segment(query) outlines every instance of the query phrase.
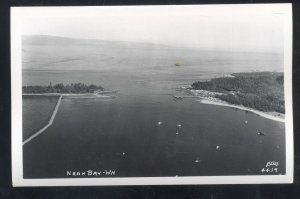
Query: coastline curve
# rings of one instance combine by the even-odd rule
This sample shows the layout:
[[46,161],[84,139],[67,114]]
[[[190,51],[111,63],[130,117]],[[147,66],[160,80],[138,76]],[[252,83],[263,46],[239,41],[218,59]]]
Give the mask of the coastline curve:
[[205,99],[204,99],[197,100],[197,101],[204,104],[216,105],[220,106],[224,106],[238,109],[251,112],[262,117],[279,122],[285,122],[285,120],[284,118],[280,118],[275,116],[273,116],[267,113],[264,113],[264,112],[252,109],[241,106],[235,105],[220,102],[216,102],[209,100]]

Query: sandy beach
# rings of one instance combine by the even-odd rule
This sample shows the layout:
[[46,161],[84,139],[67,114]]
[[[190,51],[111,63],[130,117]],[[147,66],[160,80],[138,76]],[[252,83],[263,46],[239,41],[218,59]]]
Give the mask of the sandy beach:
[[274,113],[272,113],[264,112],[248,108],[241,106],[229,104],[225,102],[214,101],[206,99],[199,99],[201,100],[196,100],[198,101],[205,104],[210,104],[214,105],[223,106],[234,108],[251,112],[265,118],[280,122],[285,122],[284,116],[281,113],[281,117],[279,116],[275,116]]

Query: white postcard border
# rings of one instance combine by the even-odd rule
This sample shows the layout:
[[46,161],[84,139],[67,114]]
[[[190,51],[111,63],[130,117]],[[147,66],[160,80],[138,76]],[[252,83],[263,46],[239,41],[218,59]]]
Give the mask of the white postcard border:
[[[12,176],[13,186],[81,186],[104,185],[162,185],[221,184],[260,184],[289,183],[293,182],[294,157],[293,152],[293,118],[292,95],[292,4],[248,4],[246,5],[233,5],[236,6],[268,6],[273,9],[285,14],[284,45],[284,82],[286,109],[286,175],[280,175],[230,176],[206,176],[184,177],[137,177],[121,178],[117,177],[107,178],[71,178],[49,179],[23,179],[23,164],[22,131],[22,66],[21,52],[22,19],[28,16],[37,16],[42,13],[46,15],[53,13],[53,9],[60,11],[63,9],[74,9],[83,11],[87,11],[102,8],[98,7],[15,7],[11,8],[11,105],[11,125],[12,133],[11,137],[12,141]],[[211,6],[220,9],[229,5],[184,5],[184,7]],[[144,6],[126,6],[126,9],[141,7]],[[114,6],[110,8],[124,9],[124,6]],[[147,6],[150,9],[158,6]],[[50,11],[52,8],[52,12],[44,12],[45,10]]]

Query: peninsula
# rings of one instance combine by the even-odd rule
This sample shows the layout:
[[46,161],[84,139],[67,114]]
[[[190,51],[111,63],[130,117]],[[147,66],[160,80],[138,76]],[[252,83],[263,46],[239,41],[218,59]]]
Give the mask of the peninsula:
[[251,72],[249,73],[235,73],[222,77],[214,78],[207,81],[200,81],[194,82],[188,90],[190,92],[194,95],[200,97],[202,103],[206,103],[233,107],[253,112],[267,118],[279,121],[284,121],[285,106],[284,97],[284,77],[282,72]]

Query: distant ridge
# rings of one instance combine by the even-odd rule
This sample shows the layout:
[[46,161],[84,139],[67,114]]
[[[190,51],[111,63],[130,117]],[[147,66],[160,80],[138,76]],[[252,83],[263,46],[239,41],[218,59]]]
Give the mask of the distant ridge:
[[158,64],[161,65],[173,66],[174,62],[183,54],[175,48],[164,45],[138,42],[118,41],[112,41],[89,39],[81,39],[56,36],[42,35],[22,35],[22,55],[23,69],[42,70],[94,70],[123,69],[121,70],[135,69],[141,67],[156,67]]
[[144,47],[153,48],[163,48],[170,49],[174,48],[166,45],[165,45],[150,43],[138,42],[120,41],[100,40],[94,39],[90,39],[74,38],[57,36],[43,35],[23,35],[22,38],[22,44],[25,45],[61,45],[65,46],[80,45],[97,46],[101,45],[102,47],[108,45],[108,47],[116,47],[120,48],[125,47],[123,48],[133,47],[137,48],[141,47],[146,48]]
[[[269,71],[274,69],[282,67],[282,59],[276,55],[270,54],[254,53],[210,51],[195,49],[189,49],[169,46],[162,44],[122,41],[112,41],[89,39],[83,39],[44,35],[23,35],[22,40],[22,69],[29,70],[112,70],[137,72],[135,71],[152,72],[176,73],[180,69],[192,75],[195,69],[203,71],[222,71],[226,73],[229,71],[236,72],[248,70],[265,70]],[[194,66],[193,70],[187,69]]]

